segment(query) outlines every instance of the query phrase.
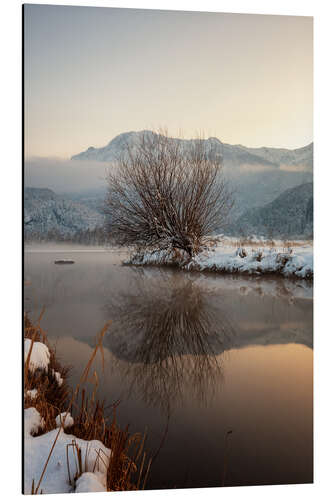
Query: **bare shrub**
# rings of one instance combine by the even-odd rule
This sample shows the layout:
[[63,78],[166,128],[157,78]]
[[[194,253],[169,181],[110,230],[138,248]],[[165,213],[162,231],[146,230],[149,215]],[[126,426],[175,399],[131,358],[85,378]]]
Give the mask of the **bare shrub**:
[[232,195],[222,174],[221,161],[203,139],[188,141],[185,147],[183,142],[176,139],[169,138],[167,134],[142,133],[141,140],[134,146],[128,145],[114,169],[108,173],[108,189],[104,207],[106,231],[115,242],[122,246],[134,246],[140,249],[183,249],[190,257],[198,252],[208,237],[226,224],[228,215],[233,205]]

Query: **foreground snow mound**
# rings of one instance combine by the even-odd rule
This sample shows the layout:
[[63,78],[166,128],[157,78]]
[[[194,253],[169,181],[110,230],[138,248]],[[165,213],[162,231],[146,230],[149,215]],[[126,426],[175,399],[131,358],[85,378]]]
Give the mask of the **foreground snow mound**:
[[[39,489],[39,493],[62,493],[92,491],[106,491],[107,469],[111,452],[99,440],[86,441],[66,433],[61,429]],[[31,493],[33,480],[36,488],[46,461],[59,430],[58,428],[37,437],[32,436],[43,426],[43,422],[38,411],[34,408],[24,409],[25,428],[24,473],[24,488],[25,494]],[[74,443],[81,449],[84,472],[75,482],[74,477],[77,471],[77,452]],[[69,466],[70,480],[68,473]]]
[[[47,370],[50,360],[50,353],[48,347],[44,343],[40,342],[34,342],[31,353],[29,364],[29,370],[33,372],[37,369],[42,369]],[[24,340],[24,361],[26,362],[29,352],[32,340],[26,337]]]
[[264,241],[261,247],[251,244],[239,247],[235,246],[235,241],[231,238],[222,240],[218,241],[215,247],[208,248],[189,260],[182,254],[175,256],[175,252],[165,251],[147,252],[133,255],[125,264],[140,265],[176,265],[183,269],[191,271],[212,271],[226,273],[241,273],[250,275],[277,274],[289,277],[313,279],[313,246],[307,243],[285,248],[282,242],[277,242],[270,246]]
[[86,472],[81,475],[76,482],[75,493],[96,492],[102,492],[106,491],[106,490],[101,481],[101,479],[97,473]]
[[40,430],[38,429],[43,429],[45,424],[43,419],[40,415],[36,408],[32,407],[29,408],[24,410],[24,430],[25,438],[29,438],[29,437],[34,435],[35,434]]

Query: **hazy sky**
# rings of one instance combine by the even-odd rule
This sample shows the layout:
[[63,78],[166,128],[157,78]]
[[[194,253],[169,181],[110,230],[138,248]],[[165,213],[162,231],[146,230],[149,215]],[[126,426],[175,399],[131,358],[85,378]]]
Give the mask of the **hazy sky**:
[[170,135],[177,135],[181,129],[184,137],[190,137],[199,132],[217,137],[224,142],[249,146],[301,147],[312,141],[313,127],[312,107],[313,78],[312,18],[300,17],[181,12],[101,8],[25,5],[25,156],[51,156],[68,157],[91,146],[100,147],[105,145],[116,135],[126,131],[168,127]]

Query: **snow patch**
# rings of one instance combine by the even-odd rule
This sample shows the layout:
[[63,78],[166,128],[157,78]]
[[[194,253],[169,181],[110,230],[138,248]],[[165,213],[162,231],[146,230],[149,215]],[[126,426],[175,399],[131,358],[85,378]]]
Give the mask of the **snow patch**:
[[32,399],[36,399],[38,391],[36,390],[38,389],[34,389],[30,390],[27,390],[25,393],[26,397],[28,397]]
[[59,387],[63,384],[63,378],[61,376],[60,372],[58,372],[53,369],[52,370],[52,374],[55,378],[57,382]]
[[101,478],[99,474],[90,472],[85,472],[80,476],[76,482],[75,493],[98,492],[105,492],[106,490],[105,485],[101,482]]
[[74,420],[71,415],[70,413],[64,412],[62,413],[56,417],[56,426],[59,427],[63,426],[65,428],[72,426],[74,424]]
[[[66,433],[58,428],[39,436],[33,437],[33,433],[37,432],[44,424],[39,412],[34,408],[24,409],[25,431],[24,469],[24,490],[26,494],[31,493],[33,479],[36,488],[53,443],[55,444],[39,489],[43,494],[91,491],[106,491],[107,471],[111,451],[98,440],[87,441]],[[83,475],[74,483],[74,476],[77,471],[77,455],[73,444],[77,445],[81,450],[85,471]],[[69,466],[71,482],[69,482],[67,465]],[[55,441],[57,434],[59,438]],[[67,462],[67,452],[68,454],[68,465]]]
[[38,411],[34,407],[30,407],[30,408],[24,410],[24,430],[25,438],[28,438],[37,433],[40,428],[43,429],[45,424],[44,420],[40,415]]
[[[47,370],[50,360],[50,353],[48,347],[44,343],[40,342],[34,342],[32,348],[29,364],[29,370],[33,372],[37,369],[42,369]],[[26,363],[32,340],[28,338],[24,338],[24,359]]]

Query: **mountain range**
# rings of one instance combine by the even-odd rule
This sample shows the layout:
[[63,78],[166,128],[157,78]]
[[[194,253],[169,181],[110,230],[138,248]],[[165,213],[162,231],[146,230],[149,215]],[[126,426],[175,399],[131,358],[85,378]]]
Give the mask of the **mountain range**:
[[[234,193],[235,205],[233,219],[237,218],[245,211],[252,208],[261,206],[272,201],[286,190],[313,181],[313,143],[301,148],[294,149],[262,147],[258,148],[251,148],[240,145],[232,145],[221,142],[218,138],[211,137],[203,142],[208,152],[213,148],[216,156],[220,158],[225,178],[229,181],[230,186]],[[147,131],[129,132],[118,135],[105,146],[100,148],[90,147],[85,151],[73,156],[71,160],[85,164],[90,162],[95,165],[104,164],[111,168],[120,156],[126,152],[127,147],[134,148],[145,135],[152,136],[155,132]],[[184,149],[188,148],[194,140],[169,138],[173,141],[179,142]]]
[[[268,235],[308,236],[312,234],[312,217],[313,143],[301,148],[293,149],[261,147],[257,148],[226,144],[216,138],[212,137],[204,141],[205,146],[209,152],[213,147],[223,166],[223,172],[234,194],[235,206],[231,216],[228,234],[257,234]],[[100,148],[90,147],[63,164],[59,161],[55,162],[26,163],[26,178],[31,186],[47,186],[54,189],[30,187],[25,188],[25,233],[27,237],[57,233],[70,238],[82,231],[91,230],[101,226],[103,222],[101,207],[105,195],[106,177],[103,173],[110,169],[120,156],[126,152],[128,146],[132,148],[141,140],[144,134],[153,135],[152,131],[125,132],[115,137],[105,146]],[[169,140],[179,142],[184,149],[188,148],[195,139],[177,139],[173,138]],[[63,192],[59,184],[59,179],[66,188]]]
[[[313,143],[297,149],[270,148],[266,147],[256,148],[250,148],[240,145],[232,145],[224,143],[215,137],[211,137],[203,141],[208,151],[213,147],[217,156],[221,157],[225,167],[247,165],[259,165],[271,167],[296,169],[298,167],[311,172],[313,165]],[[148,130],[122,133],[111,140],[106,146],[98,148],[90,146],[87,150],[73,156],[71,160],[91,160],[105,162],[112,162],[117,160],[119,156],[126,151],[127,147],[133,148],[145,136],[157,135],[153,132]],[[170,138],[170,140],[180,143],[184,149],[190,146],[196,139],[186,139]]]

